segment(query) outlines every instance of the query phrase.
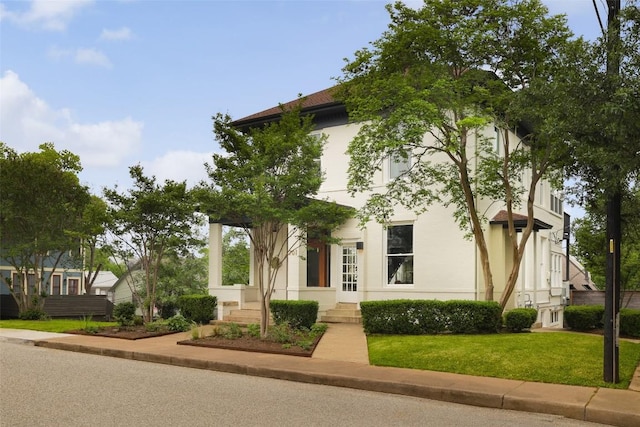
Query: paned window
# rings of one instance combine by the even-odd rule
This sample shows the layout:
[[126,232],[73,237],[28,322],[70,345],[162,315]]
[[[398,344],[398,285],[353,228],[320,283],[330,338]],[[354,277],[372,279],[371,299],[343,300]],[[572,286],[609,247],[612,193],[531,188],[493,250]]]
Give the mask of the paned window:
[[387,270],[388,284],[413,284],[413,225],[396,225],[387,227]]
[[357,291],[357,252],[355,246],[344,246],[342,249],[342,290],[348,292],[353,292]]
[[68,295],[78,295],[79,289],[79,279],[75,278],[69,278],[68,281]]
[[51,295],[60,295],[61,288],[61,284],[62,280],[60,275],[53,275],[51,278]]
[[401,153],[393,154],[389,157],[389,179],[395,179],[399,177],[410,169],[412,164],[411,160],[411,156],[407,149]]

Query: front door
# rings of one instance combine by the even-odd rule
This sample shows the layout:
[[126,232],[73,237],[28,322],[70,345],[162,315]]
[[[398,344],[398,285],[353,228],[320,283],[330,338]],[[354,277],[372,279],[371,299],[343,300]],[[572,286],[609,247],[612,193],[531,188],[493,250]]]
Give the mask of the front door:
[[343,245],[341,251],[341,270],[340,283],[338,286],[338,302],[354,303],[358,302],[357,294],[358,286],[358,276],[357,268],[358,260],[356,247],[354,243],[353,245]]

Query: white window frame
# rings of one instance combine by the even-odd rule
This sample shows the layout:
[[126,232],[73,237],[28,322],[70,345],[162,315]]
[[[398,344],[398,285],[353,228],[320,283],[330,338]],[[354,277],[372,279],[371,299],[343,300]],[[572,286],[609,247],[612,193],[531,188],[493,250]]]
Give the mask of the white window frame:
[[[414,237],[415,233],[415,226],[413,222],[400,222],[391,224],[384,229],[384,236],[383,240],[384,244],[384,278],[386,286],[391,287],[413,287],[415,284],[415,266],[414,262],[415,258],[415,246],[414,248],[415,241]],[[401,226],[412,226],[412,237],[411,252],[394,254],[389,254],[388,240],[389,236],[389,229],[393,227],[398,227]],[[390,256],[395,257],[411,257],[411,277],[412,279],[410,283],[389,283],[389,260]]]
[[400,177],[413,166],[412,155],[411,151],[407,147],[403,150],[407,153],[407,158],[405,159],[400,155],[397,156],[393,155],[389,155],[387,164],[388,170],[388,180],[391,181],[396,179]]

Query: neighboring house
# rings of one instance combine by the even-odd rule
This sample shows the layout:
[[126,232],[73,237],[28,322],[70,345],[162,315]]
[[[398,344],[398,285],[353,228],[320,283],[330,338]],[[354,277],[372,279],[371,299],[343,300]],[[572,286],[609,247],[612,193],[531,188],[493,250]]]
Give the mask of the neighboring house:
[[109,292],[118,280],[117,276],[110,271],[100,271],[97,275],[91,288],[90,294],[95,295],[108,295]]
[[566,275],[566,256],[563,255],[563,276],[566,280],[570,290],[573,291],[595,291],[599,289],[591,279],[590,274],[574,256],[570,255],[569,260],[569,266],[568,275]]
[[[47,295],[80,295],[84,294],[84,276],[81,268],[74,268],[70,266],[69,258],[65,255],[58,264],[57,268],[52,272],[52,263],[45,263],[44,274],[44,289]],[[8,263],[6,259],[0,257],[0,275],[5,278],[9,278],[16,291],[19,289],[19,277],[17,271]],[[0,295],[10,295],[10,291],[7,287],[3,280],[0,280]],[[29,280],[35,280],[35,272],[29,272]]]
[[[350,220],[332,235],[341,239],[341,244],[325,245],[309,240],[307,247],[288,257],[278,274],[273,299],[318,300],[321,316],[339,303],[358,304],[363,301],[393,299],[484,300],[484,288],[482,271],[474,241],[467,239],[454,221],[452,209],[434,205],[425,213],[419,216],[401,207],[396,209],[387,228],[370,221],[365,228],[360,228],[356,219]],[[535,203],[535,225],[524,254],[518,284],[507,308],[530,306],[539,309],[539,323],[543,326],[562,327],[563,300],[562,253],[562,234],[564,222],[562,200],[546,181],[538,186]],[[350,195],[347,190],[348,144],[358,134],[358,123],[349,123],[345,106],[334,100],[327,89],[307,96],[302,102],[302,112],[313,114],[317,132],[329,136],[320,161],[325,178],[317,197],[329,199],[344,205],[360,208],[367,198],[366,194]],[[485,230],[491,259],[496,301],[500,298],[511,267],[511,248],[508,241],[505,206],[481,199],[477,207],[489,220]],[[235,224],[210,221],[209,234],[210,244],[209,293],[218,297],[219,305],[236,302],[242,307],[247,302],[257,300],[255,269],[251,268],[249,285],[221,286],[221,266],[222,226]],[[282,109],[275,107],[238,120],[234,123],[238,128],[245,129],[278,119]],[[408,167],[406,163],[389,159],[377,177],[376,186],[381,187]],[[527,216],[516,215],[516,228],[521,229],[527,225]],[[486,135],[497,139],[496,128],[492,125],[486,128]],[[513,132],[510,138],[519,138]]]
[[141,264],[138,262],[128,268],[126,272],[115,282],[108,292],[111,302],[118,304],[124,302],[134,302],[137,306],[137,302],[134,297],[133,290],[139,285],[142,278],[143,271],[141,269]]

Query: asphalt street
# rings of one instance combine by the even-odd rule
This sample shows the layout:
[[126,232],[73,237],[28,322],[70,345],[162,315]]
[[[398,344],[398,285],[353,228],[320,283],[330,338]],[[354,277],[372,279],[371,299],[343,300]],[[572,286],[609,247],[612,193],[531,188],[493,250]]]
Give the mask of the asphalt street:
[[366,426],[515,426],[577,426],[598,425],[551,415],[482,408],[409,397],[209,371],[48,349],[0,341],[0,380],[2,397],[0,401],[0,426],[117,426],[140,425],[167,426]]

